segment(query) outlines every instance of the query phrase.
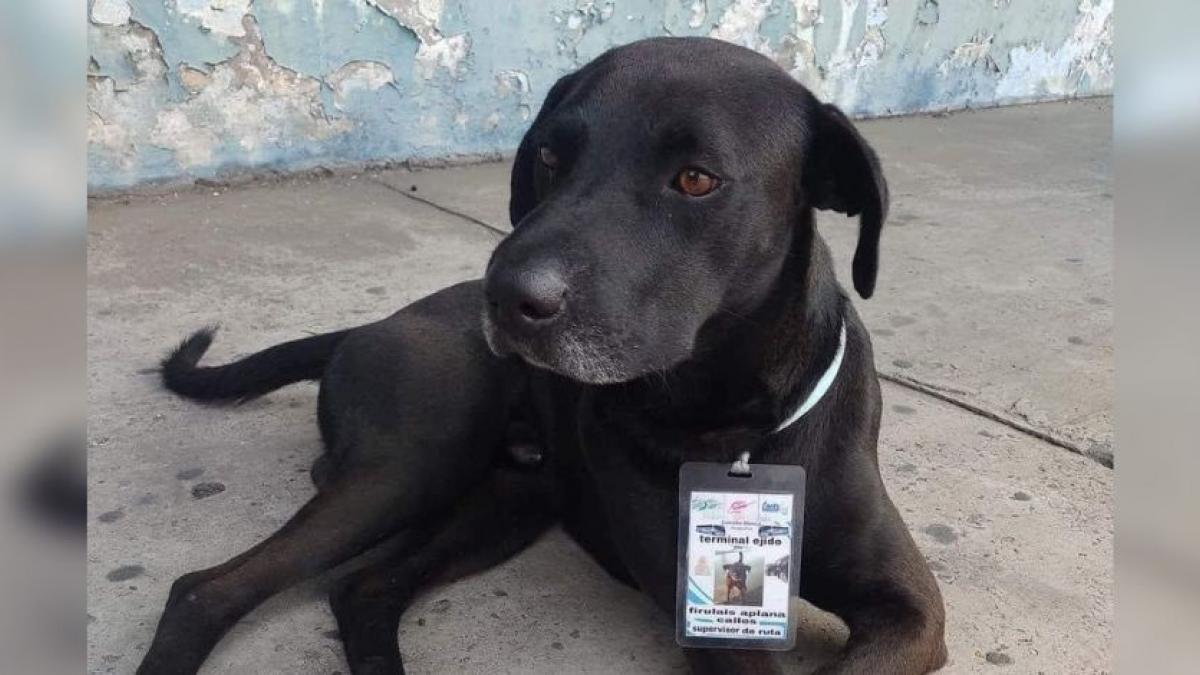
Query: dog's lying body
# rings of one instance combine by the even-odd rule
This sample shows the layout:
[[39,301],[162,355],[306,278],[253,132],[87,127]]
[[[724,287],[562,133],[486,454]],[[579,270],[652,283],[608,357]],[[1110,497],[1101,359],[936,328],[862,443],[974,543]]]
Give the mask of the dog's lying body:
[[[489,567],[519,551],[557,521],[616,578],[639,587],[667,611],[675,611],[677,476],[682,461],[729,462],[748,449],[753,462],[803,464],[808,476],[800,595],[846,620],[852,637],[829,673],[924,673],[944,663],[943,607],[937,586],[881,483],[876,454],[881,399],[867,332],[834,277],[828,251],[813,227],[813,207],[862,215],[853,279],[864,298],[873,292],[879,232],[888,198],[875,156],[838,110],[821,104],[771,62],[747,50],[707,39],[654,39],[613,50],[553,86],[515,158],[510,209],[515,230],[494,252],[485,279],[447,288],[375,324],[279,345],[224,367],[196,367],[212,334],[194,335],[164,363],[164,383],[182,395],[204,400],[244,400],[301,379],[320,379],[319,421],[326,452],[312,469],[319,494],[276,534],[238,558],[177,580],[140,673],[193,673],[234,621],[277,591],[370,550],[371,562],[341,581],[330,598],[353,673],[400,673],[397,629],[400,615],[419,589]],[[692,672],[769,673],[780,668],[771,652],[689,648]],[[833,359],[842,325],[847,335],[844,359],[832,388],[800,421],[776,431]]]

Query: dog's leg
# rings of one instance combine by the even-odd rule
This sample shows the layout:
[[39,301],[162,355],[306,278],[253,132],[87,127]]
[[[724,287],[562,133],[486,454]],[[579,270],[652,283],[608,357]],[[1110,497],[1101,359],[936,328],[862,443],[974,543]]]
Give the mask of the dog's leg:
[[222,635],[240,618],[275,593],[353,557],[391,533],[424,517],[447,504],[428,501],[428,490],[413,489],[412,481],[399,479],[408,473],[405,466],[375,465],[344,474],[337,482],[308,502],[288,523],[263,543],[219,566],[183,576],[174,583],[152,644],[138,671],[143,675],[195,673]]
[[436,525],[436,534],[423,546],[414,551],[401,551],[351,575],[333,591],[330,599],[353,675],[377,675],[403,673],[402,661],[397,642],[398,625],[403,612],[421,590],[489,568],[523,549],[545,530],[554,519],[550,481],[544,474],[512,469],[497,469],[444,521]]
[[[855,547],[835,561],[806,560],[802,568],[801,595],[818,606],[841,617],[850,628],[850,638],[839,659],[818,671],[823,675],[875,674],[918,675],[941,668],[947,658],[944,640],[944,610],[940,593],[924,559],[893,505],[885,496],[883,508],[878,514],[874,536],[860,538],[864,547]],[[829,550],[816,545],[815,550]]]

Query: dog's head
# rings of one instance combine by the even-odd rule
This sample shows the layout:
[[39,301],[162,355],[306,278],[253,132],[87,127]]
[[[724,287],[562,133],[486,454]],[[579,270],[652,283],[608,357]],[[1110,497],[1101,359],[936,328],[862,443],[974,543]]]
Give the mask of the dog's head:
[[510,214],[514,230],[496,249],[487,267],[484,329],[494,352],[518,354],[527,361],[582,382],[600,384],[626,381],[679,364],[693,355],[701,328],[716,316],[748,314],[761,304],[776,282],[812,207],[860,216],[860,235],[853,266],[855,288],[869,298],[875,285],[879,233],[887,208],[887,191],[875,154],[838,109],[821,103],[775,64],[751,50],[704,38],[661,38],[634,43],[608,52],[553,86],[519,148],[512,168]]

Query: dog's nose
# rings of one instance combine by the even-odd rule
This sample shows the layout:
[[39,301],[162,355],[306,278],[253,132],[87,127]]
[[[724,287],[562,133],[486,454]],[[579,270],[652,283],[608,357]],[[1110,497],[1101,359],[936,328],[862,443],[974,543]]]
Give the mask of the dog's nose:
[[567,285],[557,265],[547,263],[520,267],[510,271],[494,270],[488,275],[485,291],[493,316],[508,328],[525,329],[539,327],[550,323],[562,314],[566,303]]

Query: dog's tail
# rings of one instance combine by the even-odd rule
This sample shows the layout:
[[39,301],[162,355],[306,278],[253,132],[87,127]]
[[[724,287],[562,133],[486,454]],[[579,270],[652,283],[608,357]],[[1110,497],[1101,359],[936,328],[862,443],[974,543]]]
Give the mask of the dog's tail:
[[183,397],[198,401],[219,402],[240,402],[252,399],[294,382],[320,379],[336,347],[351,329],[313,336],[276,345],[226,365],[216,366],[198,366],[199,361],[212,343],[216,328],[210,327],[196,332],[182,342],[161,364],[162,382],[167,389]]

